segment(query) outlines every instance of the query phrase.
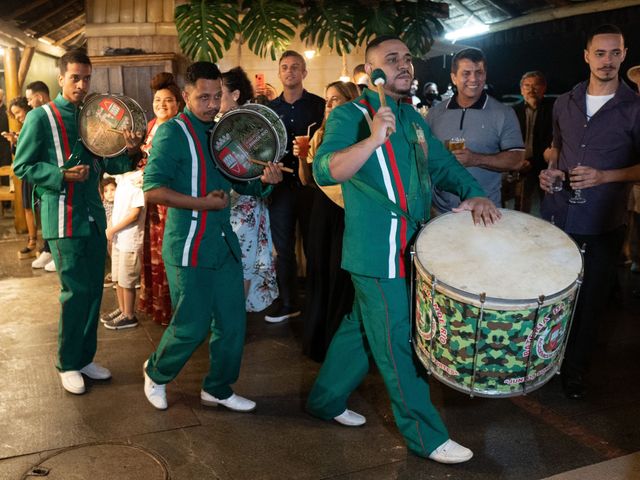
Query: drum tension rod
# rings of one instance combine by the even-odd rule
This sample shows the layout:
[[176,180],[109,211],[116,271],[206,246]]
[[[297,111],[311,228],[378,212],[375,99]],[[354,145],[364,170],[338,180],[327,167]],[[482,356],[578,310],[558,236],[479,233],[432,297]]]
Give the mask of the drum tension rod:
[[483,320],[484,314],[484,305],[486,301],[486,291],[480,294],[479,298],[481,305],[479,314],[476,323],[476,329],[474,347],[473,368],[471,381],[470,394],[470,398],[474,398],[475,378],[476,378],[477,362],[478,342],[479,342],[481,326]]
[[544,294],[540,294],[538,298],[537,303],[538,303],[534,320],[532,327],[531,339],[529,345],[529,353],[527,357],[527,361],[525,369],[524,379],[522,392],[525,396],[527,393],[527,382],[528,382],[531,359],[533,352],[533,346],[536,340],[534,337],[538,324],[540,321],[540,315],[542,310],[542,306],[546,298]]

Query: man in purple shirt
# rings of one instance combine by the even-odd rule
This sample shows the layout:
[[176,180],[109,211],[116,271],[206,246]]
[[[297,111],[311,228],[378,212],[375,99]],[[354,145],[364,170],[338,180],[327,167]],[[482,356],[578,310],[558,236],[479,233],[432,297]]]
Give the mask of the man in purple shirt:
[[[545,158],[556,163],[557,167],[543,170],[540,175],[540,186],[546,193],[542,207],[542,215],[569,234],[581,246],[585,245],[584,276],[562,368],[562,382],[565,393],[569,398],[578,399],[585,395],[585,378],[598,335],[598,322],[602,319],[615,282],[616,267],[625,232],[625,210],[630,184],[640,179],[640,99],[627,85],[620,81],[618,73],[627,51],[621,30],[613,25],[604,25],[595,29],[588,37],[584,57],[590,69],[590,78],[556,100],[553,113],[554,126],[553,147],[545,151]],[[551,188],[554,175],[561,175],[566,181],[563,191],[552,193]],[[569,198],[579,190],[586,203],[572,203]]]

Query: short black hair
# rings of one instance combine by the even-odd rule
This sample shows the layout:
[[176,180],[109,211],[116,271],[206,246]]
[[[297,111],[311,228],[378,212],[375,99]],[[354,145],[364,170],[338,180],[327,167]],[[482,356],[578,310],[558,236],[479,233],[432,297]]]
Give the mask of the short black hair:
[[224,85],[232,92],[238,90],[240,94],[237,103],[241,106],[253,98],[254,94],[253,87],[246,73],[242,68],[238,66],[222,74],[222,80]]
[[365,50],[365,61],[369,62],[369,52],[374,49],[382,43],[386,41],[395,40],[403,41],[396,35],[380,35],[375,38],[368,43]]
[[83,64],[87,65],[92,66],[91,61],[84,49],[72,49],[67,52],[60,58],[59,62],[59,66],[60,74],[64,75],[66,71],[69,64]]
[[623,39],[624,43],[624,35],[619,27],[613,24],[604,24],[600,25],[589,32],[586,43],[586,48],[588,49],[592,41],[594,36],[602,34],[611,34],[620,35]]
[[50,91],[48,86],[42,81],[37,80],[37,81],[32,82],[27,85],[25,90],[31,90],[33,94],[34,93],[43,93],[47,95],[48,96],[50,95]]
[[475,48],[466,48],[456,53],[453,58],[451,68],[452,73],[457,73],[459,62],[464,59],[470,61],[474,63],[478,63],[482,62],[486,68],[487,63],[486,58],[482,50]]
[[188,85],[194,85],[198,79],[216,80],[221,78],[221,73],[216,64],[204,61],[196,62],[190,65],[187,69],[185,77],[185,83]]

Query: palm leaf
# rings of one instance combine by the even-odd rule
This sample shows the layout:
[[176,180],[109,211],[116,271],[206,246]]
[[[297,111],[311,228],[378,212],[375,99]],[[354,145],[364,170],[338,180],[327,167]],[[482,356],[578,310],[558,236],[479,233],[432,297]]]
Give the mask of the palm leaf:
[[241,23],[241,30],[250,50],[260,57],[265,57],[268,51],[272,60],[276,59],[277,52],[286,49],[295,35],[295,30],[299,24],[299,8],[287,1],[271,0],[250,0],[245,2],[245,15]]
[[402,39],[413,54],[422,57],[429,51],[434,41],[435,35],[439,35],[444,31],[441,22],[434,16],[440,11],[433,8],[433,3],[428,0],[420,0],[410,1],[402,0],[396,4],[398,14],[396,22],[396,34]]
[[396,31],[396,25],[397,13],[393,3],[388,1],[386,2],[381,1],[368,7],[363,7],[357,8],[354,20],[354,27],[358,41],[358,46],[367,43],[371,37],[385,35],[393,35]]
[[240,30],[238,20],[238,9],[236,4],[218,0],[192,0],[187,4],[175,7],[175,20],[180,48],[187,57],[194,61],[208,61],[215,62],[223,57],[224,52],[229,49],[236,35]]
[[340,55],[349,52],[356,43],[356,32],[354,27],[355,9],[355,3],[338,0],[320,0],[309,4],[302,18],[302,22],[305,26],[299,37],[306,43],[322,48],[326,41],[329,47]]

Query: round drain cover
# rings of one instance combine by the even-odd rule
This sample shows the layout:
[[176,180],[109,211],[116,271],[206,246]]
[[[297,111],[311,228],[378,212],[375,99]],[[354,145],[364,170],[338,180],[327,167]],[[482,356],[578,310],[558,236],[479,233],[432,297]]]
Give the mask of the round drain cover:
[[142,447],[130,444],[120,443],[97,443],[64,449],[52,455],[29,469],[23,476],[23,480],[33,480],[39,478],[50,480],[90,479],[95,480],[169,480],[169,475],[165,461],[158,455]]

